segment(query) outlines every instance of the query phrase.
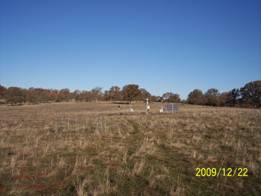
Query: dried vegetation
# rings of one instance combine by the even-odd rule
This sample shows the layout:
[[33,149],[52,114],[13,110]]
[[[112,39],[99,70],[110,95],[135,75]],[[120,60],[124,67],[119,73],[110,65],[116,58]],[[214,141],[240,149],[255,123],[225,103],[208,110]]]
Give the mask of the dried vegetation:
[[[261,111],[252,109],[220,108],[190,106],[186,105],[180,106],[180,111],[173,114],[161,114],[157,112],[161,105],[155,104],[151,107],[156,109],[148,115],[141,112],[142,104],[135,104],[136,113],[127,113],[128,106],[122,106],[120,111],[116,105],[105,103],[63,103],[61,104],[46,104],[30,106],[0,106],[0,195],[200,195],[258,195],[261,190],[260,184],[261,146]],[[195,177],[195,167],[247,167],[249,171],[249,177]]]

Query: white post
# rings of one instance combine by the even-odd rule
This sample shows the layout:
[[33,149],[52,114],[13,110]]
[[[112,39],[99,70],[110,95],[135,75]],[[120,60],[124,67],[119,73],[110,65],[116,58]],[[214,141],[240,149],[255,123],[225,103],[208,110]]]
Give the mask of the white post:
[[146,113],[148,113],[150,109],[149,103],[149,99],[147,97],[146,102],[146,106],[145,110],[146,108]]

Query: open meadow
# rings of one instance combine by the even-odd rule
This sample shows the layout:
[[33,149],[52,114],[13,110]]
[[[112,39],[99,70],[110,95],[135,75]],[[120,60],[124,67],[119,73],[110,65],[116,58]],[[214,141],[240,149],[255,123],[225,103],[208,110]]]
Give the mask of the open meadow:
[[[17,106],[0,106],[0,195],[261,195],[261,110],[255,109],[245,109],[180,105],[177,113],[158,113],[162,103],[151,103],[152,110],[148,115],[144,111],[144,103],[134,103],[134,112],[129,112],[129,105],[122,104],[120,108],[115,104],[107,102],[72,103],[57,103]],[[196,167],[203,168],[248,168],[247,176],[237,176],[196,177]]]

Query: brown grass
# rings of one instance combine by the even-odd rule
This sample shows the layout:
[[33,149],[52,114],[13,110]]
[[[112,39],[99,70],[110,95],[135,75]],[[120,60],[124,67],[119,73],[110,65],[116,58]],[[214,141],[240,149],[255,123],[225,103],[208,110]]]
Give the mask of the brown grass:
[[[260,184],[261,142],[261,111],[252,109],[218,108],[181,105],[179,112],[172,114],[159,114],[160,104],[152,104],[152,113],[145,115],[142,102],[134,104],[135,113],[129,113],[129,105],[122,105],[120,111],[116,105],[105,102],[98,103],[73,103],[45,104],[29,106],[0,106],[0,195],[156,195],[258,195],[261,190]],[[249,177],[195,177],[195,167],[247,167],[249,171]]]

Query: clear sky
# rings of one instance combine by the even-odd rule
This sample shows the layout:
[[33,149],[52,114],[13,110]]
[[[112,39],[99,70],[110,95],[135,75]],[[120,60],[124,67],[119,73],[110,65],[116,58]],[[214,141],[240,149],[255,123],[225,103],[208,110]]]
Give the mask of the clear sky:
[[221,91],[229,90],[235,87],[240,87],[250,81],[261,79],[261,0],[132,0],[38,0],[0,0],[0,85],[9,86],[55,88],[59,89],[67,87],[72,90],[79,89],[90,89],[97,86],[107,89],[113,85],[122,86],[129,83],[135,83],[145,88],[154,94],[159,95],[167,91],[179,93],[183,99],[193,89],[198,88],[204,91],[214,86]]

